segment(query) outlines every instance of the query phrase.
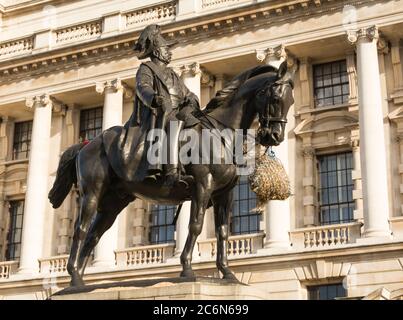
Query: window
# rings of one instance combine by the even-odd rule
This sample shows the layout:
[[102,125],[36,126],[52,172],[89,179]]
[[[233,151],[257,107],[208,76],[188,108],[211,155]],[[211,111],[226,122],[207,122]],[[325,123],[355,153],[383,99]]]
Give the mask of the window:
[[308,288],[308,299],[311,300],[332,300],[336,298],[346,297],[346,291],[342,284],[330,284],[332,285],[310,286]]
[[93,139],[102,132],[103,112],[103,108],[101,107],[96,108],[83,110],[82,110],[80,114],[80,141],[89,140]]
[[20,259],[21,244],[22,232],[23,223],[24,201],[11,201],[9,209],[9,225],[7,237],[6,254],[6,261],[11,261]]
[[348,102],[350,92],[349,91],[349,81],[347,71],[346,60],[316,65],[314,67],[314,91],[316,107],[319,107],[342,104]]
[[354,202],[352,198],[353,183],[352,178],[352,152],[347,153],[341,153],[332,155],[322,156],[318,158],[319,174],[320,185],[319,190],[320,216],[321,225],[344,223],[353,221]]
[[172,223],[173,222],[177,207],[175,206],[152,205],[151,210],[151,220],[150,239],[150,243],[155,244],[166,243],[174,241],[174,237],[175,227]]
[[247,177],[241,176],[240,180],[238,184],[234,190],[234,197],[233,214],[231,218],[231,234],[235,235],[253,233],[259,232],[260,228],[259,223],[261,214],[257,212],[251,212],[257,205],[255,193],[250,189]]
[[31,121],[15,123],[14,134],[13,149],[13,153],[12,160],[27,159],[29,156],[31,142],[32,126],[33,122]]

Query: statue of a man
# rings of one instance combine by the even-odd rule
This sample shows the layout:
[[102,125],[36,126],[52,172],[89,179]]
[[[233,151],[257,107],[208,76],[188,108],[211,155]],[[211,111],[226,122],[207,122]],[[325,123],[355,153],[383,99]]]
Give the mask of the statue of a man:
[[[159,25],[149,25],[144,29],[135,45],[135,50],[139,59],[143,59],[150,58],[151,61],[143,62],[140,66],[136,76],[136,100],[135,113],[142,108],[147,108],[151,111],[149,130],[158,129],[166,130],[167,135],[167,143],[164,143],[169,149],[170,156],[167,157],[168,163],[164,167],[160,160],[157,164],[149,164],[147,174],[146,180],[155,181],[165,174],[165,179],[167,185],[172,185],[176,183],[183,183],[186,185],[192,180],[192,176],[181,175],[181,169],[178,159],[179,149],[179,132],[183,129],[185,117],[180,111],[189,110],[195,110],[200,108],[198,99],[196,95],[189,91],[180,77],[168,65],[171,61],[172,56],[171,47],[177,42],[165,40],[162,36]],[[169,126],[170,121],[177,121],[177,126]],[[176,159],[173,164],[168,160]],[[151,142],[153,143],[154,138],[150,138]],[[174,140],[173,144],[168,143]]]

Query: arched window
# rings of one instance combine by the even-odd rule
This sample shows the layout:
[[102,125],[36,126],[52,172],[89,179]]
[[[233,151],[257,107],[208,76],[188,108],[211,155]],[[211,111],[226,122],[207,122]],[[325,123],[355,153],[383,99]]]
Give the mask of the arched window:
[[176,212],[176,206],[155,205],[151,205],[151,214],[150,241],[151,244],[156,244],[174,242],[174,237],[175,227],[172,223]]
[[242,175],[238,184],[234,189],[234,196],[233,213],[231,219],[231,235],[235,235],[252,233],[256,233],[260,231],[260,220],[261,214],[256,212],[251,211],[256,207],[257,202],[255,193],[249,188],[248,178]]

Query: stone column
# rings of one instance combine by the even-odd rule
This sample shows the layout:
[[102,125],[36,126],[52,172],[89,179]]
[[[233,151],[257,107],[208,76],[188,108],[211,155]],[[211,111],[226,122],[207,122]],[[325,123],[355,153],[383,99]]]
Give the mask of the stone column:
[[350,51],[348,52],[347,53],[347,58],[346,60],[347,70],[349,81],[349,104],[353,104],[357,103],[357,75],[355,59],[355,55],[354,51]]
[[386,151],[384,127],[383,120],[382,101],[377,44],[379,40],[379,33],[376,26],[373,26],[355,31],[348,31],[348,38],[351,43],[356,44],[357,52],[358,85],[359,91],[358,99],[359,103],[360,147],[363,198],[364,204],[364,237],[389,237],[391,233],[388,222],[390,209],[388,196]]
[[402,66],[401,47],[401,38],[396,38],[391,40],[391,56],[393,72],[394,86],[394,92],[391,96],[395,105],[399,105],[403,104],[403,70]]
[[53,104],[50,95],[37,96],[26,100],[26,105],[34,110],[34,115],[29,162],[27,182],[27,189],[25,197],[25,203],[23,223],[21,252],[19,273],[28,274],[39,272],[39,266],[38,259],[42,257],[43,243],[43,239],[44,217],[47,206],[49,160],[50,144],[50,137],[52,108]]
[[303,200],[304,212],[304,226],[307,227],[313,226],[317,224],[317,220],[315,208],[315,189],[314,168],[315,150],[311,146],[307,146],[303,148],[304,166],[304,176],[303,180],[304,194]]
[[[117,125],[122,125],[123,103],[123,95],[125,90],[125,86],[119,78],[111,81],[101,82],[96,84],[96,91],[101,94],[104,94],[103,119],[103,130],[104,130]],[[95,249],[95,252],[93,266],[98,267],[111,267],[115,265],[115,255],[114,251],[118,248],[118,223],[119,218],[118,217],[110,229],[106,231],[99,241]]]
[[353,198],[355,202],[354,218],[358,221],[363,221],[363,207],[362,190],[361,167],[360,153],[359,136],[359,129],[355,130],[352,130],[351,137],[351,143],[353,159],[354,167],[352,171],[352,179],[354,182]]
[[[275,200],[269,201],[266,207],[265,226],[266,236],[264,246],[265,249],[282,248],[290,248],[290,239],[289,235],[290,227],[290,218],[291,214],[290,207],[290,201],[288,199],[283,201]],[[289,172],[288,159],[288,139],[285,139],[278,147],[272,148],[276,155],[281,161],[285,169]]]
[[[183,204],[182,209],[178,218],[176,226],[176,246],[174,254],[175,257],[179,257],[185,245],[188,233],[188,227],[190,219],[191,203],[192,202],[188,201]],[[180,74],[187,88],[197,96],[200,101],[201,89],[201,71],[199,63],[195,62],[196,63],[187,64],[180,67],[177,70]],[[198,246],[196,243],[193,253],[193,260],[199,258]]]
[[[290,242],[289,234],[290,228],[290,217],[291,215],[289,199],[282,201],[269,201],[266,207],[265,220],[265,226],[266,236],[264,245],[265,249],[282,248],[290,248]],[[293,67],[295,63],[295,60],[293,56],[289,54],[284,45],[281,45],[269,48],[265,50],[257,50],[257,59],[262,62],[263,61],[268,65],[278,68],[286,60],[289,68]],[[288,151],[288,137],[287,126],[284,140],[278,147],[274,147],[273,150],[284,166],[287,172],[289,172]],[[294,115],[289,114],[289,117]]]

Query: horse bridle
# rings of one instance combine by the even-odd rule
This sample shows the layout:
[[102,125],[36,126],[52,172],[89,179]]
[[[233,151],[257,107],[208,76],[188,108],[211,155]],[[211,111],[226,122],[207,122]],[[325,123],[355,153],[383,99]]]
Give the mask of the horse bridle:
[[[263,112],[259,112],[259,121],[262,127],[262,123],[267,124],[267,126],[272,122],[282,123],[286,124],[288,121],[284,116],[282,117],[271,117],[269,111],[267,115],[265,114],[266,108]],[[275,95],[274,90],[277,87],[281,85],[287,84],[292,85],[287,81],[278,80],[270,85],[269,87],[264,89],[259,92],[262,93],[266,93],[267,90],[270,91],[269,99],[268,104],[269,106],[274,104],[275,100],[274,95]]]

